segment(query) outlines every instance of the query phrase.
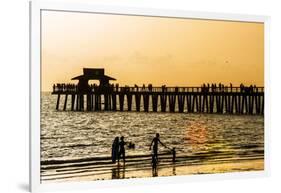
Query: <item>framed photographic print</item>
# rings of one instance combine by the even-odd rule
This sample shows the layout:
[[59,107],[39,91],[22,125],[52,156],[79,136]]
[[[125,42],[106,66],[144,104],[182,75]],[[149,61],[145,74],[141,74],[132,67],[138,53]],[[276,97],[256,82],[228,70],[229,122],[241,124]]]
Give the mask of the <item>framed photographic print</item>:
[[124,7],[66,3],[31,2],[30,11],[31,26],[30,35],[30,106],[31,111],[30,118],[30,186],[32,191],[110,186],[175,182],[184,182],[192,180],[233,178],[238,177],[265,176],[269,171],[269,118],[269,79],[268,75],[269,61],[269,19],[265,16],[240,15]]

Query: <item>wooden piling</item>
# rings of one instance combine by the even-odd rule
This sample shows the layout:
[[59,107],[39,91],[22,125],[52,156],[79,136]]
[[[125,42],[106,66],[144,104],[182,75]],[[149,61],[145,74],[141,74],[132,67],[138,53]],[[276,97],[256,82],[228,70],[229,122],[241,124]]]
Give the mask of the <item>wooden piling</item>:
[[130,93],[128,93],[126,94],[127,98],[127,107],[128,111],[131,111],[132,109],[132,94]]
[[60,96],[60,94],[58,94],[56,106],[56,110],[59,110]]
[[74,109],[75,101],[75,94],[70,95],[72,96],[71,99],[71,111],[75,110]]
[[[148,112],[152,109],[153,112],[158,112],[158,100],[160,100],[161,113],[162,112],[170,111],[168,112],[191,113],[217,113],[222,114],[226,113],[233,114],[264,114],[264,94],[262,89],[251,91],[241,91],[239,89],[213,91],[206,91],[196,87],[190,89],[188,88],[178,88],[178,87],[166,89],[166,88],[138,89],[125,87],[127,88],[114,89],[102,91],[97,89],[86,93],[80,93],[76,91],[59,91],[59,89],[53,89],[55,90],[52,94],[57,95],[56,110],[59,110],[60,100],[61,95],[64,95],[64,100],[63,111],[67,110],[67,105],[68,95],[71,95],[71,111],[83,111],[86,104],[86,111],[96,110],[94,111],[102,110],[107,111],[111,110],[116,111],[117,109],[124,112],[124,105],[126,105],[126,110],[131,111],[143,111]],[[150,104],[150,97],[151,96],[152,101]]]
[[116,101],[117,96],[114,92],[111,96],[112,100],[112,110],[115,111],[117,110],[117,99]]
[[79,96],[81,96],[77,94],[76,97],[76,111],[77,111],[81,110],[79,108],[80,105],[79,104],[80,101]]
[[161,108],[161,112],[166,112],[167,97],[167,95],[163,93],[160,95]]
[[152,94],[152,102],[153,112],[157,112],[158,102],[158,94]]
[[180,94],[176,95],[178,96],[178,112],[183,113],[184,111],[185,96],[186,95]]
[[176,100],[175,94],[170,94],[168,95],[169,99],[169,111],[171,112],[175,112],[175,98]]
[[67,106],[68,93],[67,95],[66,93],[65,98],[63,110],[65,111]]
[[120,93],[119,96],[119,110],[122,111],[124,110],[124,93]]
[[143,96],[144,106],[144,110],[145,112],[149,112],[149,100],[150,96],[149,98],[150,95],[148,93],[144,93]]
[[192,104],[191,95],[189,93],[186,95],[187,105],[187,112],[190,113],[192,108],[191,102]]
[[86,104],[87,104],[86,109],[87,111],[91,111],[92,110],[91,107],[91,95],[89,94],[86,95],[87,97],[86,101],[87,99]]
[[140,111],[140,106],[141,98],[141,94],[137,93],[135,93],[135,99],[136,107],[136,111]]

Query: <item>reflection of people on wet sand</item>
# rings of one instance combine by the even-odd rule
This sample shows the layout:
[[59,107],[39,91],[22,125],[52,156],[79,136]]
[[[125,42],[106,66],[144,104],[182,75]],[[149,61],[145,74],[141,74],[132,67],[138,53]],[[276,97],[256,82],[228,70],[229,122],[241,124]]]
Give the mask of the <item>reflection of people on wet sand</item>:
[[115,137],[115,138],[112,145],[112,163],[115,163],[119,153],[119,137]]
[[160,134],[158,133],[156,133],[156,137],[154,137],[150,145],[149,151],[150,149],[151,151],[151,147],[153,144],[153,148],[152,161],[153,167],[156,167],[158,160],[158,143],[159,143],[165,147],[167,148],[167,146],[160,141]]
[[118,164],[121,157],[121,155],[123,159],[123,163],[125,163],[125,148],[126,142],[124,140],[124,136],[121,136],[119,144],[119,149],[118,160]]
[[125,177],[125,167],[121,167],[121,169],[119,163],[116,167],[112,168],[112,179],[124,179]]

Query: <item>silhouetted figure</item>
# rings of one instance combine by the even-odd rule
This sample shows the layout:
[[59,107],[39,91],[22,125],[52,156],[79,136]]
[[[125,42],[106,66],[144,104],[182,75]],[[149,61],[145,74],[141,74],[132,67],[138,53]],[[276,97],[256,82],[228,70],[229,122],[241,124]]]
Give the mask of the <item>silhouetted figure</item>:
[[244,86],[241,82],[240,87],[240,92],[243,92],[244,90]]
[[142,89],[143,90],[145,90],[145,84],[143,84]]
[[151,151],[151,147],[153,144],[153,149],[152,160],[152,164],[153,166],[155,165],[156,167],[158,160],[158,143],[159,143],[165,147],[167,148],[167,146],[160,141],[160,134],[158,133],[156,133],[156,137],[154,137],[150,145],[149,151],[150,149]]
[[152,89],[152,84],[149,84],[148,87],[148,89],[151,93]]
[[165,92],[167,88],[166,89],[166,85],[162,85],[162,92]]
[[119,155],[119,137],[115,137],[115,138],[112,145],[112,163],[116,163],[117,158]]
[[124,136],[121,136],[119,144],[119,149],[118,162],[118,164],[121,157],[122,156],[123,161],[125,164],[125,148],[126,142],[124,140]]
[[250,85],[249,90],[250,93],[254,92],[253,91],[253,87],[254,86]]

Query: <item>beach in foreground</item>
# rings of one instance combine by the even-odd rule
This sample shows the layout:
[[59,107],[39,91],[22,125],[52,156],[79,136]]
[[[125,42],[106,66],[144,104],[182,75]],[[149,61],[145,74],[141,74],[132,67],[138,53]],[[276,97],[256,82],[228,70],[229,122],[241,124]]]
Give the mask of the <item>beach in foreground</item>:
[[189,164],[186,162],[182,163],[160,162],[156,170],[153,170],[149,161],[145,163],[138,164],[129,162],[124,165],[121,161],[120,164],[107,164],[96,166],[97,165],[87,166],[75,167],[68,166],[57,169],[49,170],[46,174],[43,170],[41,177],[42,183],[62,182],[73,181],[85,181],[100,180],[121,179],[138,178],[142,178],[162,176],[178,176],[182,175],[203,174],[211,174],[231,172],[259,171],[264,169],[264,162],[263,158],[256,158],[241,159],[237,160],[224,160],[224,159],[213,161],[209,161],[204,163],[195,163]]

